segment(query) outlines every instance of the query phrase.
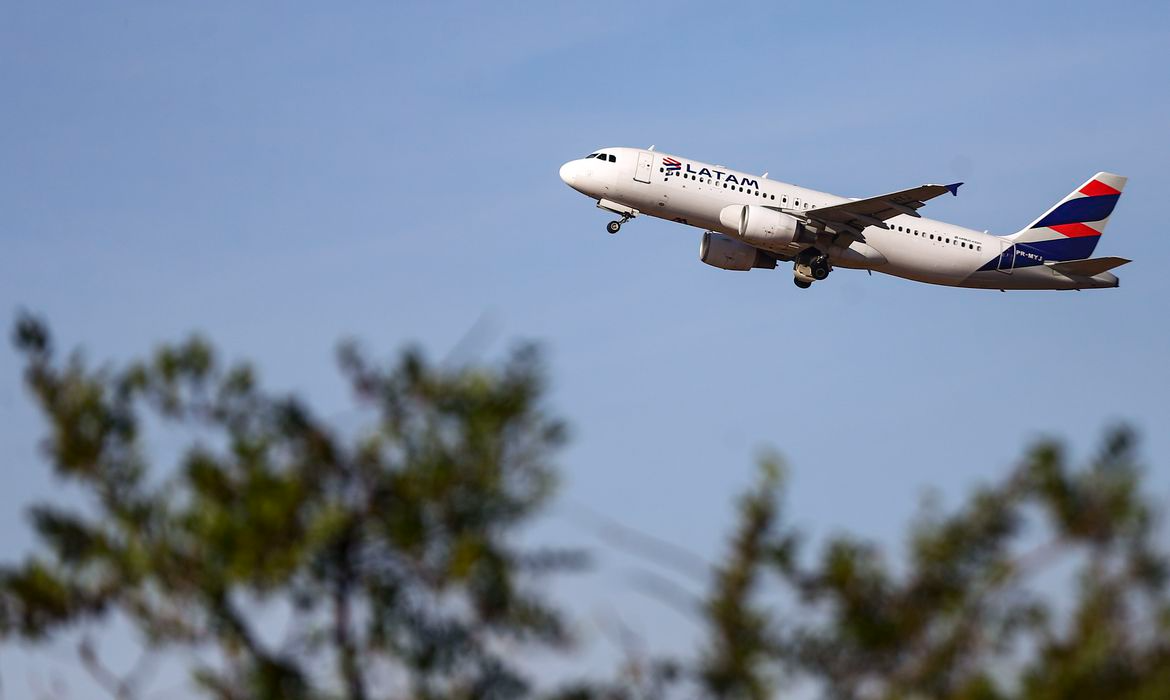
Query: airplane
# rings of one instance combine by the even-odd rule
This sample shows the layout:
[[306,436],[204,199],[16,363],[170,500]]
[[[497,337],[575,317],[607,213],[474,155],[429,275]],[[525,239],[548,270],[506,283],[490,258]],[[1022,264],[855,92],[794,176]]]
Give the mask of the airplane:
[[1000,236],[922,217],[918,211],[927,201],[948,193],[957,196],[960,183],[923,185],[864,199],[847,198],[768,179],[768,172],[758,176],[657,151],[652,146],[645,149],[622,147],[604,148],[564,164],[558,174],[572,188],[597,201],[597,207],[621,217],[607,224],[608,233],[616,234],[627,221],[643,214],[703,229],[699,255],[701,262],[726,270],[774,269],[781,262],[793,264],[794,283],[803,290],[828,277],[833,268],[863,269],[930,284],[983,289],[1013,290],[1114,288],[1120,285],[1117,276],[1108,271],[1131,261],[1120,257],[1091,257],[1128,178],[1101,171],[1018,232]]

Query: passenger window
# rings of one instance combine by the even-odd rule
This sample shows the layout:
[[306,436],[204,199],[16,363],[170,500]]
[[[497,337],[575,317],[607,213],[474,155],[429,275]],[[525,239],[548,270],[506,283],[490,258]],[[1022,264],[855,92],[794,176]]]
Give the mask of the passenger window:
[[771,199],[774,200],[775,200],[775,195],[771,195]]

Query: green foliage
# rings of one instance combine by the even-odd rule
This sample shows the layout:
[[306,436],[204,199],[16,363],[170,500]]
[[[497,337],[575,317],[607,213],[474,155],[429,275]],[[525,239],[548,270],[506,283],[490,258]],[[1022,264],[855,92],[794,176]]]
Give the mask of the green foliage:
[[[779,481],[766,480],[744,499],[737,533],[716,581],[707,616],[710,636],[725,651],[715,673],[702,669],[697,686],[711,697],[752,698],[767,695],[769,674],[835,698],[933,698],[966,699],[1135,698],[1170,697],[1170,596],[1167,587],[1167,556],[1152,506],[1142,495],[1133,434],[1121,428],[1108,433],[1101,452],[1083,468],[1071,467],[1058,443],[1041,442],[1004,481],[977,489],[960,509],[950,515],[928,507],[911,529],[904,563],[895,567],[877,545],[852,536],[836,536],[825,543],[819,556],[801,557],[794,550],[800,534],[776,517],[773,502],[782,496]],[[750,590],[766,575],[794,599],[765,608]],[[1071,585],[1060,569],[1076,571]],[[760,556],[770,550],[783,556]]]
[[[359,402],[377,413],[376,427],[351,440],[339,435],[297,400],[264,393],[247,366],[223,368],[209,345],[196,338],[120,370],[88,369],[77,355],[59,364],[44,325],[24,317],[16,328],[15,340],[27,359],[26,380],[49,422],[46,452],[58,476],[80,487],[90,502],[79,513],[41,504],[30,512],[45,555],[0,572],[0,633],[36,640],[119,611],[157,647],[214,647],[224,652],[225,663],[195,669],[197,681],[212,696],[227,698],[372,697],[370,676],[376,670],[406,679],[401,691],[417,697],[513,697],[526,693],[527,682],[500,651],[503,643],[561,646],[568,640],[560,617],[533,591],[533,574],[579,563],[574,553],[519,551],[513,543],[515,529],[540,508],[554,486],[550,455],[565,439],[564,426],[542,410],[540,369],[532,349],[521,349],[499,368],[446,370],[428,364],[418,352],[408,352],[390,369],[372,365],[352,346],[341,351],[341,364]],[[174,469],[147,471],[139,434],[151,419],[188,429],[196,436]],[[266,644],[257,626],[258,610],[275,610],[293,620],[289,637],[277,646]]]
[[[298,400],[264,392],[248,365],[224,367],[209,345],[196,338],[121,369],[88,367],[79,355],[59,360],[44,324],[22,317],[13,335],[26,360],[26,383],[47,417],[46,455],[56,475],[85,495],[82,508],[39,503],[28,511],[40,545],[28,561],[0,568],[0,634],[6,639],[45,640],[119,615],[132,622],[153,649],[214,649],[218,659],[192,669],[198,688],[217,698],[513,698],[538,694],[514,663],[517,649],[565,648],[568,638],[562,617],[534,590],[539,575],[581,565],[576,552],[520,550],[516,533],[547,503],[555,483],[551,457],[566,439],[564,426],[545,411],[539,362],[530,348],[518,351],[498,367],[443,369],[410,350],[389,368],[372,364],[351,345],[339,352],[342,371],[374,425],[360,434],[340,434]],[[758,483],[738,501],[738,521],[697,614],[707,633],[688,659],[633,659],[611,680],[586,679],[551,696],[568,700],[646,700],[671,697],[768,698],[785,691],[849,699],[1037,700],[1104,697],[1143,700],[1170,697],[1170,564],[1157,511],[1143,491],[1135,437],[1118,428],[1085,466],[1073,466],[1058,442],[1040,442],[1005,478],[979,487],[951,513],[930,500],[911,526],[900,557],[863,538],[839,534],[812,548],[783,515],[784,475],[776,458],[764,458]],[[161,425],[186,431],[191,440],[170,469],[149,463],[142,434]],[[261,621],[276,614],[289,632],[275,643]],[[117,682],[111,692],[132,698],[133,684]],[[82,645],[82,662],[97,665],[93,647]]]
[[715,572],[714,585],[705,610],[710,629],[708,647],[699,662],[700,682],[713,696],[758,699],[771,697],[775,681],[769,677],[767,660],[779,652],[778,641],[770,633],[767,611],[758,606],[755,600],[763,575],[769,566],[789,564],[795,538],[773,537],[779,516],[778,502],[773,493],[781,488],[782,472],[777,460],[768,457],[762,464],[760,481],[755,490],[744,495],[739,502],[740,525],[733,538],[728,556]]

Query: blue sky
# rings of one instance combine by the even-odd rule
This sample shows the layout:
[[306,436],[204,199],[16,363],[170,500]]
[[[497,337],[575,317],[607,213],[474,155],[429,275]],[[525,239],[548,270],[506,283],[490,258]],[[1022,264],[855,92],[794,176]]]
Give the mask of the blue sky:
[[[337,340],[352,336],[383,357],[412,341],[441,357],[477,326],[477,352],[490,359],[521,338],[544,344],[553,381],[552,404],[573,426],[574,443],[563,455],[563,497],[714,558],[731,523],[733,496],[749,484],[759,450],[775,447],[792,465],[790,516],[817,536],[850,529],[896,544],[924,489],[936,489],[951,504],[972,485],[1003,474],[1028,441],[1045,434],[1065,438],[1083,455],[1110,423],[1128,420],[1140,429],[1159,495],[1170,486],[1168,275],[1163,202],[1170,183],[1168,6],[1163,3],[927,3],[861,8],[845,3],[590,3],[350,3],[344,9],[307,3],[82,4],[7,3],[0,14],[0,310],[31,309],[49,318],[63,346],[83,345],[94,360],[123,360],[198,329],[235,358],[254,358],[269,386],[303,393],[324,413],[344,415],[348,396],[332,365]],[[1097,254],[1129,257],[1120,289],[1079,293],[1002,293],[932,287],[843,269],[805,293],[793,287],[787,270],[728,273],[698,263],[699,231],[655,220],[635,220],[614,237],[603,232],[607,216],[556,178],[559,165],[605,145],[649,146],[848,196],[867,196],[927,182],[967,181],[959,197],[931,201],[929,216],[1002,234],[1019,229],[1099,169],[1131,177]],[[602,546],[594,574],[556,589],[577,610],[590,670],[613,661],[598,620],[620,618],[658,651],[689,649],[694,624],[638,592],[630,579],[640,564]],[[0,493],[0,552],[13,559],[30,544],[21,508],[56,491],[36,451],[43,427],[21,388],[18,359],[7,345],[0,350],[0,442],[6,486]],[[70,664],[70,651],[29,659],[22,651],[0,650],[0,675],[13,698]],[[558,505],[532,535],[534,539],[598,546]]]

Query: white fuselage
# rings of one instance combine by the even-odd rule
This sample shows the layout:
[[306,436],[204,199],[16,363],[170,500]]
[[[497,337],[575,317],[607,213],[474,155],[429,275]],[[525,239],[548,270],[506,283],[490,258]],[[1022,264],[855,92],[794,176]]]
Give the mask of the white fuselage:
[[[616,159],[594,158],[570,161],[561,168],[561,176],[572,188],[600,202],[598,206],[622,213],[628,208],[631,215],[643,214],[733,236],[737,233],[720,221],[720,212],[730,205],[756,205],[798,212],[852,201],[847,198],[661,152],[619,147],[601,149]],[[1012,244],[999,236],[923,217],[899,215],[884,221],[888,228],[869,226],[863,230],[865,244],[881,254],[875,258],[834,257],[833,266],[867,269],[925,283],[989,289],[1069,289],[1117,286],[1117,278],[1107,272],[1092,278],[1065,276],[1040,263],[1025,267],[1015,264],[1019,252],[1000,257]],[[782,259],[791,259],[800,250],[776,251]]]

